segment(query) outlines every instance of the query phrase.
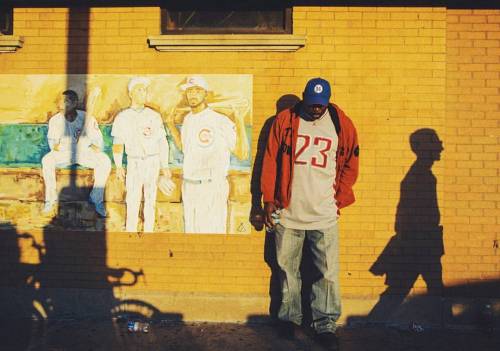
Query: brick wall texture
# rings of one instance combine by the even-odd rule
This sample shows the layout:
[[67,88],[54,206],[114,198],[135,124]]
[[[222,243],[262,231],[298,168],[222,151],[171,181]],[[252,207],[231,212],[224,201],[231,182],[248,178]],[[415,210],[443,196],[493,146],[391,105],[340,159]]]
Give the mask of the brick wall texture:
[[[69,10],[62,8],[15,8],[14,34],[25,37],[24,47],[15,53],[0,55],[0,72],[16,74],[106,73],[147,74],[181,73],[252,74],[254,98],[252,149],[255,154],[258,137],[264,122],[275,114],[276,102],[286,94],[300,95],[308,78],[322,76],[332,82],[333,100],[356,122],[361,146],[360,176],[355,188],[357,203],[341,212],[341,288],[344,297],[377,296],[387,288],[383,277],[372,273],[372,265],[391,249],[389,244],[396,233],[405,233],[404,224],[433,225],[436,233],[443,226],[442,280],[448,285],[499,279],[500,255],[497,245],[500,229],[499,161],[500,79],[500,10],[453,10],[444,8],[350,7],[294,7],[293,12],[294,34],[306,36],[307,46],[295,52],[159,52],[147,46],[147,35],[159,35],[160,9],[156,7],[110,8],[92,8],[88,16],[83,13],[71,14],[72,28],[68,37]],[[90,236],[69,232],[55,241],[40,230],[29,233],[54,252],[71,255],[74,272],[81,266],[81,274],[68,274],[68,268],[54,260],[51,264],[52,280],[45,283],[57,287],[98,287],[103,276],[87,274],[92,258],[105,272],[122,267],[145,272],[136,285],[120,287],[124,291],[185,292],[268,296],[270,269],[264,260],[265,232],[254,231],[249,235],[211,235],[157,234],[141,236],[106,231],[93,249]],[[398,269],[402,263],[387,258],[382,267],[396,272],[393,279],[404,290],[404,283],[414,272],[427,272],[427,283],[420,276],[411,287],[411,293],[427,293],[427,285],[440,282],[439,267],[432,263],[432,257],[441,257],[439,234],[431,237],[417,236],[411,239],[412,247],[403,263],[416,269]],[[434,132],[445,149],[432,165],[432,177],[425,176],[425,166],[418,165],[416,178],[411,178],[411,168],[416,158],[410,143],[410,136],[423,128],[424,154]],[[37,252],[27,238],[18,241],[21,261],[27,264],[40,264]],[[89,19],[89,37],[82,36],[87,25]],[[420,173],[424,174],[423,182],[415,181]],[[68,42],[73,54],[67,59]],[[435,201],[429,208],[425,199]]]

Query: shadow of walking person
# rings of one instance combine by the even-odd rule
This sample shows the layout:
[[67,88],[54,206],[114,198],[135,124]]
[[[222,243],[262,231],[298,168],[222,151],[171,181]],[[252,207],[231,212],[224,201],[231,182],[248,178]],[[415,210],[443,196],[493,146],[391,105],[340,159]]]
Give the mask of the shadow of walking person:
[[444,254],[443,237],[443,229],[440,223],[440,213],[438,205],[436,189],[437,181],[431,169],[434,163],[440,160],[440,156],[443,149],[442,143],[434,129],[420,129],[411,134],[410,139],[411,150],[418,156],[401,182],[400,193],[400,199],[397,209],[395,225],[396,234],[392,237],[370,270],[372,274],[380,276],[385,275],[387,288],[381,295],[379,300],[368,316],[371,321],[378,322],[393,322],[405,317],[401,316],[407,312],[412,314],[411,319],[418,318],[418,314],[424,311],[403,311],[402,305],[420,275],[427,285],[427,295],[434,296],[441,296],[443,287],[441,258]]
[[[276,116],[282,111],[293,106],[301,100],[294,94],[288,94],[280,97],[276,103],[276,115],[269,117],[265,122],[260,132],[258,140],[256,156],[255,156],[251,180],[251,185],[252,205],[250,215],[250,222],[256,230],[260,231],[264,228],[263,217],[261,183],[262,165],[271,127]],[[271,301],[270,303],[269,312],[272,318],[277,318],[277,314],[281,301],[281,293],[279,285],[279,268],[276,257],[276,251],[273,232],[268,232],[265,238],[264,249],[264,259],[271,270],[270,285],[269,292]]]

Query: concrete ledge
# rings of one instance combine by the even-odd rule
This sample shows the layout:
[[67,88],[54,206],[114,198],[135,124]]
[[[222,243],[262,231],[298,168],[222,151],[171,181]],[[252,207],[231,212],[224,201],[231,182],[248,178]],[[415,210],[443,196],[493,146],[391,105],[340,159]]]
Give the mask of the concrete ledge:
[[[115,288],[105,289],[43,289],[38,296],[45,299],[33,305],[33,299],[38,295],[31,289],[2,287],[0,291],[0,296],[8,307],[9,315],[15,318],[24,318],[33,313],[33,306],[37,305],[39,309],[54,309],[46,311],[38,311],[40,316],[46,314],[48,318],[57,319],[71,318],[75,319],[137,316],[151,319],[179,321],[236,322],[265,322],[270,320],[269,311],[269,297],[256,295],[182,293]],[[485,328],[481,307],[485,304],[481,299],[461,299],[426,296],[419,296],[409,299],[395,311],[389,312],[384,320],[369,316],[378,299],[373,297],[363,298],[343,298],[342,315],[338,323],[342,325],[381,325],[407,328],[415,323],[426,328]],[[490,327],[496,330],[500,329],[500,299],[487,299],[492,308]],[[469,310],[465,314],[453,308],[457,303]]]
[[152,36],[148,37],[148,42],[149,46],[159,51],[270,51],[293,52],[305,46],[306,40],[304,36],[288,35],[230,35],[170,35]]
[[0,53],[12,53],[23,46],[24,40],[24,38],[20,36],[10,36],[0,35]]

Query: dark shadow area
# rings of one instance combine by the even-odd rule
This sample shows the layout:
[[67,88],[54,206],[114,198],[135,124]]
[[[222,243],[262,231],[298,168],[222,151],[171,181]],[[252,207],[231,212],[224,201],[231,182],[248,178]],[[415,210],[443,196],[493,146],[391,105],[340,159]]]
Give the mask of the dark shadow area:
[[423,278],[426,284],[429,295],[441,296],[443,287],[441,257],[444,253],[443,238],[443,229],[440,223],[440,214],[436,191],[437,181],[432,171],[433,164],[438,161],[443,150],[442,142],[435,131],[431,129],[420,129],[410,135],[410,145],[417,158],[410,168],[401,183],[400,190],[400,199],[397,209],[395,223],[395,234],[390,240],[370,270],[373,275],[385,276],[387,288],[381,295],[378,303],[369,314],[369,318],[378,321],[383,321],[391,319],[410,292],[419,276]]
[[[66,75],[66,89],[75,89],[76,85],[80,83],[85,89],[86,85],[86,75],[88,71],[89,38],[90,16],[90,7],[82,6],[84,7],[69,7],[67,41]],[[76,169],[72,166],[70,176],[70,188],[76,188]],[[73,144],[72,155],[76,158],[77,151],[75,143]],[[82,74],[83,81],[72,74]],[[70,131],[66,130],[67,134]]]
[[276,114],[267,118],[259,134],[256,153],[253,166],[251,178],[251,185],[250,189],[251,191],[252,203],[250,217],[250,221],[255,229],[259,231],[263,229],[262,215],[263,211],[262,202],[261,181],[262,167],[263,159],[271,127],[277,114],[284,110],[293,106],[300,101],[300,98],[290,93],[279,98],[276,103]]
[[[267,118],[259,134],[257,148],[251,178],[251,186],[252,204],[250,216],[250,221],[254,228],[259,231],[263,230],[263,209],[262,204],[261,179],[263,159],[271,127],[277,114],[284,110],[293,106],[300,101],[299,97],[291,94],[287,94],[279,98],[276,103],[276,115]],[[274,232],[268,232],[265,237],[264,252],[264,259],[271,271],[269,292],[270,296],[270,302],[269,313],[272,318],[276,320],[279,307],[281,303],[281,291],[279,281],[279,267],[277,263],[274,236]]]
[[[123,300],[115,296],[114,288],[135,285],[144,274],[142,270],[136,271],[129,268],[110,268],[107,264],[107,237],[106,220],[95,213],[94,206],[86,203],[92,188],[81,186],[78,178],[79,167],[72,165],[69,174],[69,185],[57,192],[57,212],[41,234],[19,234],[14,226],[7,224],[0,225],[0,251],[3,264],[0,270],[0,319],[3,338],[0,349],[5,350],[49,349],[72,350],[97,348],[106,350],[127,348],[134,345],[133,340],[127,340],[127,321],[174,321],[182,327],[183,315],[176,313],[162,313],[155,306],[140,300]],[[85,110],[86,88],[86,76],[88,72],[89,30],[90,7],[81,2],[82,7],[70,7],[68,19],[67,79],[66,89],[78,90],[83,89],[77,109]],[[99,324],[99,332],[106,334],[106,347],[95,343],[93,334],[97,330],[91,326],[94,321]],[[79,150],[72,141],[71,148],[71,163],[77,163]],[[71,131],[65,126],[65,135],[78,141],[81,131]],[[81,323],[87,323],[89,327],[88,333],[82,333]],[[188,343],[197,351],[197,343]],[[88,227],[95,229],[87,232]]]
[[480,282],[446,286],[442,288],[442,296],[436,301],[435,296],[428,293],[407,297],[398,307],[397,315],[389,321],[385,320],[380,323],[369,315],[359,316],[352,315],[347,318],[346,324],[351,327],[372,325],[395,326],[401,329],[419,333],[423,330],[433,330],[445,328],[451,329],[476,330],[490,337],[498,333],[500,329],[500,311],[497,306],[500,295],[500,279],[493,279]]
[[[144,275],[143,270],[136,271],[126,268],[109,268],[106,263],[106,231],[83,232],[71,227],[63,229],[50,225],[45,228],[41,237],[25,233],[18,233],[14,226],[4,222],[0,227],[0,255],[2,264],[0,268],[0,324],[1,350],[35,350],[42,349],[87,350],[92,349],[105,350],[140,349],[144,348],[145,341],[136,335],[144,332],[128,333],[127,326],[128,321],[139,321],[150,325],[149,343],[151,335],[162,334],[160,328],[169,328],[183,335],[183,341],[168,340],[169,345],[176,346],[166,350],[204,350],[197,340],[192,340],[189,336],[191,329],[184,324],[182,314],[161,312],[154,306],[144,301],[133,299],[120,299],[114,296],[114,287],[135,285]],[[161,345],[164,340],[159,340],[157,336],[156,345]]]
[[[25,350],[29,346],[33,339],[39,338],[43,333],[44,329],[43,316],[33,302],[38,300],[38,290],[36,282],[33,278],[38,270],[38,264],[21,263],[21,257],[20,240],[33,240],[33,245],[36,245],[31,235],[18,233],[16,228],[9,223],[1,223],[0,228],[0,276],[0,336],[2,343],[0,348],[3,350]],[[13,320],[12,316],[23,316],[17,320]],[[19,294],[21,288],[23,293]]]
[[331,6],[394,7],[445,7],[451,9],[498,9],[500,6],[496,1],[482,0],[380,0],[341,0],[333,2],[330,0],[274,0],[268,1],[262,0],[244,1],[236,2],[227,0],[221,1],[186,0],[181,2],[174,0],[139,0],[134,2],[122,0],[35,0],[28,1],[24,0],[7,0],[5,4],[17,7],[61,7],[74,6],[107,7],[117,6],[121,7],[140,6],[160,6],[165,8],[205,10],[226,8],[237,9],[241,8],[252,9],[273,8],[287,6]]

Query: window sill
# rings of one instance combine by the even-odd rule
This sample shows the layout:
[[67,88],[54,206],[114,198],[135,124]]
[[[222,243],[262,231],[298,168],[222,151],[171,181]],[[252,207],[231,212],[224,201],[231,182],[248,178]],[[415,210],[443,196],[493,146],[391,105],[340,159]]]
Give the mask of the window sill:
[[215,34],[217,35],[168,35],[152,36],[148,37],[148,42],[149,46],[159,51],[165,51],[169,52],[176,51],[270,51],[291,52],[296,51],[305,45],[306,40],[304,36],[289,35],[285,34],[270,35],[260,34],[262,35],[245,34],[231,35],[233,34],[223,35]]
[[15,52],[17,49],[22,47],[24,42],[24,38],[20,36],[2,35],[0,35],[0,53],[4,53]]

